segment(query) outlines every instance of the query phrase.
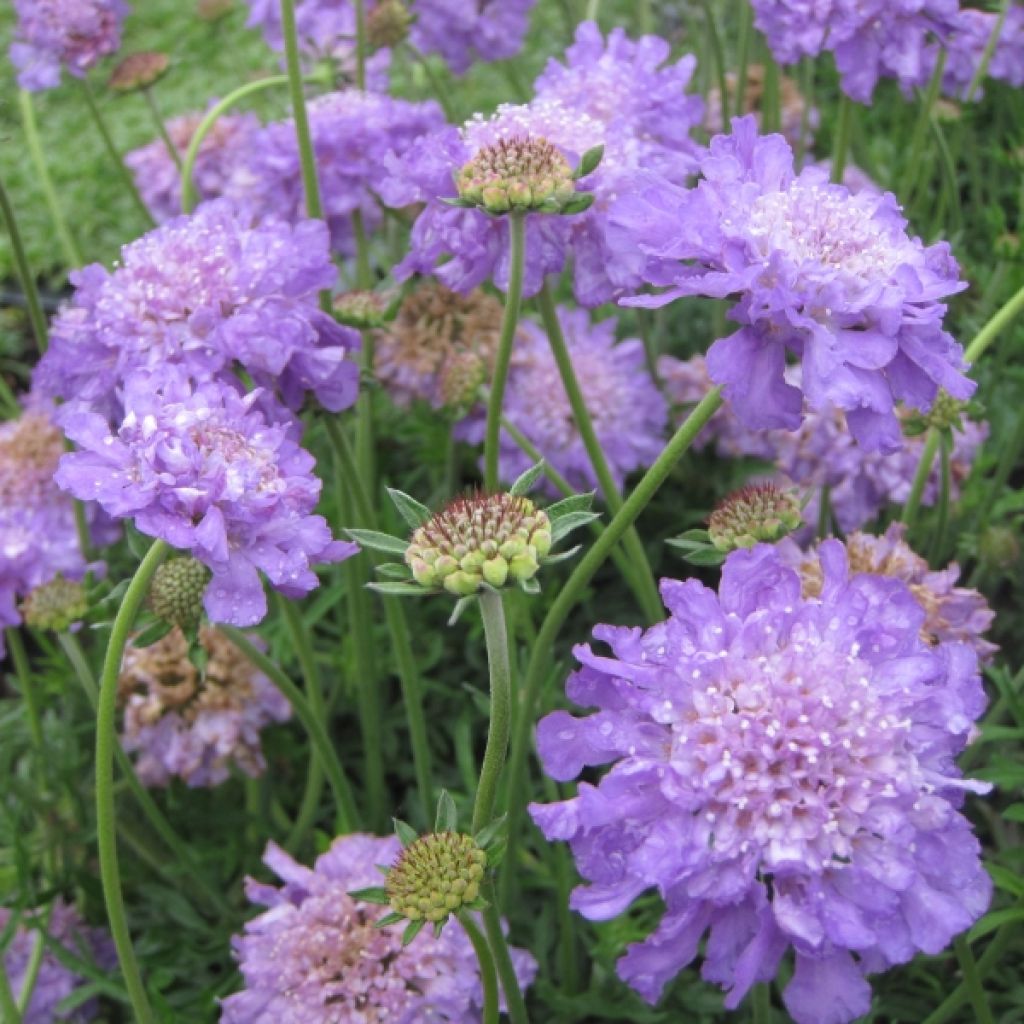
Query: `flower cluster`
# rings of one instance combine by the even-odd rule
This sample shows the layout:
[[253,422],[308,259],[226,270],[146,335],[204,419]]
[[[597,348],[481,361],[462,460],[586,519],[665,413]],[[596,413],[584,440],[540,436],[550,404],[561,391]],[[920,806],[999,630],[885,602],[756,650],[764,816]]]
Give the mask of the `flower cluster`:
[[[612,211],[622,246],[634,245],[647,259],[645,274],[651,283],[670,286],[662,294],[625,300],[630,304],[658,306],[688,294],[738,298],[729,315],[742,326],[736,333],[713,344],[707,355],[708,370],[747,427],[796,429],[801,423],[804,399],[812,410],[840,408],[856,441],[868,449],[896,450],[902,443],[895,402],[927,409],[941,386],[956,398],[968,398],[975,387],[963,374],[962,349],[943,328],[944,299],[964,287],[947,243],[926,246],[910,237],[893,195],[864,192],[853,195],[812,166],[795,175],[792,150],[781,136],[758,137],[753,117],[734,119],[732,135],[713,138],[698,187],[684,191],[654,173],[640,172]],[[802,370],[800,387],[786,381],[786,356],[798,355]]]
[[14,7],[18,20],[10,50],[10,57],[18,72],[18,83],[21,88],[31,91],[41,91],[59,86],[62,67],[79,79],[101,59],[119,49],[121,24],[130,8],[121,0],[14,0]]
[[[39,909],[24,916],[16,928],[10,941],[0,956],[0,969],[6,973],[8,983],[15,996],[19,993],[38,941],[38,929],[44,927],[47,935],[53,942],[79,957],[87,955],[103,970],[112,970],[117,963],[113,943],[104,931],[85,925],[75,908],[57,897],[49,907]],[[95,1019],[97,1009],[96,1002],[93,998],[77,1004],[72,1011],[59,1011],[58,1007],[87,983],[87,979],[77,974],[64,963],[48,948],[43,954],[30,1000],[22,1017],[23,1024],[52,1024],[58,1020],[67,1024],[84,1024]],[[5,931],[10,922],[11,910],[0,906],[0,929]]]
[[189,657],[189,644],[183,632],[177,628],[148,647],[127,646],[118,682],[119,696],[124,709],[124,724],[121,740],[126,751],[136,754],[136,771],[146,786],[165,786],[173,776],[181,778],[190,787],[213,787],[227,780],[232,766],[250,777],[258,777],[266,768],[259,735],[266,726],[289,719],[292,709],[285,698],[222,633],[208,627],[201,631],[200,642],[209,659],[201,675]]
[[59,486],[82,500],[96,500],[114,517],[133,517],[138,530],[191,553],[213,572],[203,600],[211,620],[245,626],[257,623],[266,614],[266,600],[258,571],[264,572],[274,587],[289,597],[302,596],[318,584],[310,563],[339,561],[355,553],[356,545],[333,541],[324,517],[312,514],[322,485],[312,472],[314,459],[295,442],[299,427],[281,407],[269,402],[272,418],[260,409],[261,390],[242,396],[233,385],[214,379],[195,384],[182,368],[170,365],[157,372],[136,371],[123,384],[124,419],[113,431],[101,414],[72,408],[61,419],[67,434],[81,450],[64,455],[54,478]]
[[[970,8],[961,8],[953,20],[949,34],[945,41],[947,58],[943,73],[943,89],[950,95],[967,98],[966,94],[980,66],[984,52],[998,23],[999,13]],[[1007,5],[1005,18],[987,68],[987,76],[1018,88],[1024,85],[1024,7],[1012,3]]]
[[[20,618],[16,603],[35,589],[62,575],[77,577],[85,572],[85,564],[77,535],[72,501],[57,488],[52,478],[64,449],[60,431],[52,422],[44,406],[24,411],[19,418],[0,425],[0,627],[18,625]],[[0,656],[4,648],[0,630]]]
[[705,934],[703,976],[727,988],[726,1006],[733,1009],[755,982],[773,979],[783,954],[792,949],[796,967],[783,999],[797,1024],[841,1024],[869,1011],[871,989],[863,976],[909,960],[919,951],[936,954],[986,910],[992,889],[967,820],[958,811],[966,791],[988,788],[962,779],[952,761],[967,743],[985,701],[974,652],[965,645],[922,641],[925,613],[904,583],[872,575],[850,574],[843,545],[827,540],[818,549],[822,583],[818,597],[802,596],[800,577],[765,544],[728,556],[717,595],[695,580],[661,584],[670,618],[646,631],[601,625],[594,634],[613,649],[611,658],[577,647],[582,667],[567,683],[570,699],[599,710],[580,719],[558,710],[539,724],[538,747],[547,772],[560,781],[574,778],[588,765],[612,764],[597,786],[582,782],[574,799],[530,808],[546,837],[569,841],[585,883],[572,894],[572,906],[590,919],[620,915],[643,891],[655,888],[666,906],[659,927],[619,962],[619,974],[647,1000],[655,1002],[670,979],[697,956]]
[[[378,838],[356,833],[336,839],[328,851],[317,858],[313,870],[302,866],[274,844],[269,844],[263,861],[285,882],[280,888],[250,880],[246,888],[249,899],[269,909],[246,924],[245,933],[233,942],[245,984],[244,990],[222,1001],[223,1024],[272,1024],[285,1019],[310,1024],[333,1024],[340,1020],[385,1020],[399,1024],[436,1020],[459,1024],[477,1024],[481,1017],[483,999],[476,958],[467,936],[455,922],[447,926],[438,937],[425,930],[403,947],[401,925],[377,927],[387,908],[358,901],[348,893],[380,882],[377,866],[393,863],[402,848],[396,837]],[[521,985],[530,984],[536,972],[536,963],[528,952],[512,949],[513,963]]]
[[683,94],[695,67],[692,56],[668,65],[669,44],[654,36],[633,43],[617,30],[606,41],[591,22],[580,26],[566,66],[553,61],[537,81],[535,98],[527,105],[502,105],[490,120],[477,115],[458,131],[453,127],[423,138],[400,157],[393,155],[386,162],[390,175],[380,188],[385,203],[396,206],[427,202],[413,228],[410,253],[395,270],[400,279],[415,273],[435,273],[447,286],[464,292],[489,279],[506,289],[508,280],[508,224],[479,211],[454,208],[445,201],[456,196],[455,176],[483,150],[519,139],[552,146],[574,168],[586,152],[604,147],[600,165],[577,184],[594,198],[588,210],[565,217],[542,213],[527,215],[524,295],[536,294],[547,274],[560,271],[572,256],[576,299],[585,306],[597,306],[640,285],[643,260],[633,252],[623,253],[607,236],[607,211],[626,174],[642,166],[657,167],[679,184],[695,169],[698,149],[689,131],[700,123],[703,108],[700,99]]
[[[256,148],[260,124],[255,115],[247,113],[235,114],[228,113],[218,118],[200,144],[196,157],[192,177],[199,201],[223,197],[233,176]],[[162,138],[157,138],[144,146],[126,153],[123,161],[130,169],[142,199],[157,223],[163,223],[181,214],[181,171]],[[179,157],[183,159],[204,114],[195,112],[168,119],[165,125],[167,134]]]
[[294,225],[275,222],[254,226],[226,200],[204,204],[193,215],[177,218],[123,248],[121,262],[112,274],[96,263],[72,274],[76,295],[54,320],[50,347],[38,366],[34,380],[42,393],[83,404],[119,420],[118,390],[131,372],[143,369],[182,367],[199,381],[215,377],[233,382],[232,364],[239,363],[255,383],[276,389],[289,406],[296,409],[309,391],[327,408],[337,412],[355,402],[359,369],[349,355],[360,343],[357,333],[339,325],[316,307],[317,290],[330,287],[336,276],[322,222],[304,220]]

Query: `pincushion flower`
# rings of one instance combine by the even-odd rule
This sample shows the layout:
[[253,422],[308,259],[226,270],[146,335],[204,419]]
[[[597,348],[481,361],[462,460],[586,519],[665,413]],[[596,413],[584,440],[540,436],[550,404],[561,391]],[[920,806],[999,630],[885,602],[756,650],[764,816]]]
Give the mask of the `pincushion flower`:
[[[39,928],[45,920],[45,930],[51,941],[74,956],[93,962],[104,971],[114,970],[116,957],[112,941],[103,930],[85,925],[76,908],[57,897],[50,906],[27,913],[14,930],[13,936],[0,956],[0,969],[6,972],[8,983],[13,993],[19,993],[39,938]],[[89,979],[77,974],[63,963],[51,949],[46,949],[43,954],[32,995],[21,1018],[23,1024],[53,1024],[58,1021],[68,1024],[86,1024],[96,1018],[97,1008],[95,999],[88,999],[69,1010],[58,1010],[61,1004],[88,983]],[[10,922],[11,910],[0,906],[0,930],[5,930]]]
[[85,403],[116,418],[121,410],[116,391],[133,370],[181,366],[198,379],[217,376],[231,382],[236,361],[257,384],[273,387],[295,409],[309,391],[327,408],[337,412],[355,402],[359,369],[349,354],[360,344],[357,333],[341,326],[315,306],[318,289],[331,287],[336,276],[322,222],[305,220],[292,225],[272,221],[256,226],[225,200],[204,204],[193,215],[176,218],[123,248],[120,264],[110,273],[97,263],[71,274],[76,295],[54,320],[50,347],[37,368],[35,382],[44,394]]
[[[275,844],[269,844],[263,860],[283,881],[282,887],[247,881],[248,899],[269,909],[246,924],[244,934],[232,940],[246,988],[222,1001],[222,1024],[278,1024],[281,1020],[317,1024],[336,1024],[340,1021],[385,1021],[402,1024],[436,1021],[452,1024],[479,1024],[484,1001],[475,954],[462,928],[452,921],[436,939],[429,929],[419,933],[406,947],[402,945],[403,924],[376,927],[388,908],[355,900],[350,891],[381,884],[377,866],[394,864],[402,849],[397,837],[378,838],[358,833],[337,838],[327,852],[318,857],[312,870],[299,864]],[[536,972],[536,963],[528,952],[512,948],[513,963],[521,985],[530,984]]]
[[29,91],[42,91],[59,85],[62,67],[75,77],[80,78],[104,57],[117,51],[120,45],[121,23],[130,9],[122,0],[14,0],[14,9],[18,19],[9,55],[18,72],[18,86]]
[[[732,135],[713,138],[698,187],[685,191],[648,172],[640,172],[612,211],[622,245],[635,245],[648,259],[645,275],[651,283],[669,286],[662,294],[625,300],[628,304],[660,306],[686,294],[738,299],[729,314],[741,327],[735,334],[715,342],[706,356],[709,372],[746,427],[795,429],[800,426],[804,399],[811,409],[840,408],[857,442],[869,449],[895,450],[901,443],[895,402],[928,409],[940,386],[957,398],[969,397],[975,386],[963,374],[962,349],[941,326],[946,307],[941,300],[964,287],[947,243],[926,246],[909,236],[893,195],[862,192],[854,196],[812,166],[795,175],[792,150],[781,136],[758,137],[753,117],[734,119]],[[803,381],[798,388],[784,378],[787,354],[799,357]]]
[[[332,250],[347,256],[355,254],[356,246],[352,215],[361,210],[366,230],[372,230],[381,220],[380,206],[375,194],[385,156],[392,151],[403,152],[419,137],[442,126],[445,116],[435,101],[413,102],[378,93],[349,89],[320,96],[308,103],[307,110],[325,217],[330,230]],[[275,218],[299,224],[305,220],[305,197],[302,185],[301,162],[294,123],[291,119],[267,125],[250,144],[245,158],[236,168],[224,193],[257,219]]]
[[986,910],[992,888],[969,824],[959,811],[965,790],[985,791],[988,787],[961,779],[954,763],[985,703],[974,651],[959,644],[928,645],[919,637],[925,614],[904,583],[875,576],[849,574],[842,544],[830,540],[819,547],[823,584],[818,598],[802,597],[800,577],[766,544],[728,556],[717,595],[695,580],[661,583],[670,618],[647,631],[601,625],[594,635],[611,646],[612,656],[597,655],[586,644],[575,651],[583,666],[567,683],[570,699],[599,710],[580,719],[560,710],[540,721],[537,743],[546,771],[558,780],[572,780],[585,766],[612,764],[597,786],[581,782],[576,798],[530,809],[547,838],[569,841],[585,883],[572,894],[572,907],[593,920],[618,916],[645,890],[657,889],[666,907],[658,929],[619,960],[619,974],[648,1001],[656,1002],[668,981],[695,958],[705,933],[703,976],[727,988],[726,1008],[735,1008],[754,982],[773,979],[782,956],[791,949],[796,967],[783,999],[797,1024],[841,1024],[869,1011],[870,987],[864,976],[910,960],[919,951],[936,954]]
[[[961,7],[953,20],[950,33],[945,41],[946,61],[943,73],[943,90],[951,95],[964,98],[977,72],[985,50],[999,17],[998,13],[965,7]],[[987,68],[987,78],[1001,80],[1014,87],[1024,86],[1024,6],[1010,3]],[[978,99],[982,90],[977,89],[972,98]]]
[[214,379],[194,384],[180,367],[170,365],[158,372],[137,371],[124,382],[124,419],[114,431],[100,414],[69,406],[61,419],[67,436],[82,449],[63,456],[54,478],[59,486],[80,499],[97,501],[112,517],[132,518],[140,531],[193,554],[213,572],[203,603],[211,620],[245,627],[259,622],[266,613],[266,600],[258,572],[262,571],[277,590],[290,597],[300,597],[319,585],[311,563],[341,561],[357,551],[354,544],[333,541],[326,520],[313,513],[322,485],[313,473],[314,459],[297,444],[298,424],[258,390],[243,396],[231,385]]
[[189,659],[189,645],[183,632],[177,628],[147,647],[127,646],[118,683],[119,694],[124,707],[124,724],[121,740],[126,751],[134,754],[138,777],[147,786],[165,786],[172,777],[179,777],[190,787],[213,787],[227,780],[232,766],[251,777],[258,777],[266,768],[259,735],[266,726],[289,719],[292,710],[284,697],[223,634],[211,628],[202,629],[199,640],[209,659],[201,675]]
[[[260,123],[254,114],[232,114],[228,113],[218,118],[199,146],[192,176],[199,200],[209,200],[222,197],[231,178],[254,150]],[[126,154],[123,161],[131,170],[140,195],[156,221],[163,223],[181,214],[181,170],[171,156],[163,139],[159,138]],[[197,111],[169,119],[164,126],[179,157],[183,159],[204,114]]]
[[529,23],[529,17],[536,0],[477,0],[471,5],[459,0],[410,0],[409,9],[414,18],[410,31],[410,41],[417,50],[426,54],[437,53],[456,75],[461,75],[479,60],[488,63],[513,57],[521,51]]

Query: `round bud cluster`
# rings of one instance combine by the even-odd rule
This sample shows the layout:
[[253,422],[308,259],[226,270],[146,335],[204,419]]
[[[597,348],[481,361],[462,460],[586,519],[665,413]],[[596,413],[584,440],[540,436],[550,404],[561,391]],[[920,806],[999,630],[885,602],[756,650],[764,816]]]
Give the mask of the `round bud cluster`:
[[24,622],[33,628],[63,632],[86,615],[89,607],[85,587],[81,582],[69,580],[59,575],[52,580],[33,589],[22,602],[20,609]]
[[164,621],[188,631],[197,628],[203,613],[203,597],[211,576],[210,570],[196,559],[189,557],[176,557],[165,562],[155,571],[150,590],[150,605],[155,615]]
[[386,323],[385,307],[380,295],[370,291],[352,291],[335,297],[333,304],[335,319],[344,325],[359,329],[380,328]]
[[487,855],[469,835],[452,832],[441,832],[420,837],[403,850],[397,861],[388,871],[385,887],[392,909],[411,921],[424,920],[433,923],[444,921],[450,914],[475,901],[479,896],[480,884],[486,869]]
[[387,47],[393,47],[404,41],[409,32],[413,17],[401,0],[381,0],[367,13],[367,40],[371,49],[375,50]]
[[793,492],[783,491],[771,483],[748,486],[726,498],[710,515],[708,532],[710,541],[717,550],[726,551],[752,547],[759,542],[775,542],[802,524],[801,506]]
[[566,158],[547,140],[540,137],[516,136],[482,147],[457,175],[456,184],[460,198],[493,214],[502,214],[511,210],[558,212],[575,194],[573,170]]
[[235,0],[197,0],[196,13],[200,20],[207,22],[214,22],[224,17],[232,11]]
[[417,582],[426,587],[440,587],[461,597],[473,594],[484,584],[499,588],[509,582],[524,582],[537,574],[540,559],[548,553],[552,544],[551,525],[546,514],[525,497],[502,493],[493,495],[479,495],[457,499],[415,531],[404,557]]
[[167,70],[169,62],[167,55],[159,52],[146,51],[128,55],[119,63],[110,76],[108,86],[113,90],[120,92],[128,92],[147,88],[158,80]]
[[923,416],[925,424],[938,430],[962,429],[962,418],[968,404],[955,398],[945,391],[939,390],[931,407]]
[[981,534],[978,541],[978,554],[984,564],[1005,570],[1015,566],[1021,555],[1021,546],[1016,531],[1009,527],[998,525],[986,528]]
[[457,416],[462,416],[473,406],[479,397],[481,388],[488,379],[488,364],[484,357],[476,350],[465,350],[452,354],[442,366],[439,381],[439,393],[442,406]]

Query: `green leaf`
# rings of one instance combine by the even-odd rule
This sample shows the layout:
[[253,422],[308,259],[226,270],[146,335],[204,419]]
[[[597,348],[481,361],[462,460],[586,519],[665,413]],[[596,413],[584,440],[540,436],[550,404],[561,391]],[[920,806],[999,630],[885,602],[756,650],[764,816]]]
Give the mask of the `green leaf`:
[[403,947],[409,945],[415,938],[427,923],[423,918],[409,922],[402,936],[402,943]]
[[409,526],[415,530],[420,526],[429,521],[432,515],[428,508],[400,490],[387,487],[387,492],[399,513]]
[[510,488],[510,494],[518,496],[523,496],[527,494],[542,474],[545,466],[544,459],[529,468],[517,478]]
[[404,555],[408,547],[408,542],[399,538],[377,531],[358,529],[345,529],[345,534],[358,543],[361,547],[390,554]]
[[410,825],[398,818],[393,818],[394,829],[401,842],[403,847],[407,848],[419,838],[419,834]]
[[600,519],[600,514],[595,512],[574,511],[565,513],[552,523],[552,542],[556,543],[571,532],[596,520]]
[[458,599],[448,620],[447,624],[450,628],[455,625],[468,606],[477,599],[473,596],[466,596]]
[[520,589],[525,593],[532,595],[540,594],[540,585],[536,578],[531,578],[529,579],[520,581],[519,584]]
[[379,593],[392,596],[415,597],[427,595],[428,591],[416,584],[397,582],[368,582],[366,587]]
[[727,553],[713,548],[699,551],[694,551],[684,556],[685,560],[694,565],[713,567],[722,565],[726,558]]
[[439,197],[441,202],[454,207],[465,208],[472,208],[477,206],[478,204],[470,200],[459,197]]
[[349,891],[348,894],[353,899],[381,905],[387,905],[390,901],[385,887],[370,887]]
[[504,814],[479,830],[474,837],[476,844],[486,850],[499,836],[503,836],[507,826],[507,815]]
[[162,620],[158,620],[145,629],[132,641],[132,645],[137,648],[145,648],[159,641],[173,629],[173,625]]
[[571,495],[544,509],[549,519],[553,523],[563,516],[571,512],[585,512],[591,509],[595,493],[593,490],[587,493]]
[[599,165],[603,157],[604,149],[604,145],[602,144],[589,149],[585,152],[582,157],[579,164],[572,174],[573,179],[578,179],[586,176],[594,171]]
[[445,924],[447,919],[433,923],[433,930],[435,939],[440,938]]
[[450,832],[455,831],[457,824],[457,813],[454,801],[450,794],[442,788],[438,799],[435,818],[434,832]]
[[1018,823],[1024,823],[1024,803],[1015,803],[1005,809],[1002,816],[1007,821]]
[[377,929],[381,929],[405,920],[404,915],[394,912],[390,912],[382,917],[376,922],[375,926]]
[[551,555],[544,556],[543,563],[545,566],[559,563],[571,558],[581,549],[582,545],[577,545],[570,549]]
[[986,915],[969,931],[967,938],[969,942],[974,942],[995,930],[1003,926],[1024,920],[1024,906],[1019,906],[996,911]]
[[585,212],[594,203],[594,197],[593,193],[585,192],[578,192],[564,204],[559,212],[564,215],[570,215]]
[[412,581],[411,571],[405,563],[387,562],[379,564],[375,568],[375,572],[380,576],[390,580],[408,582]]

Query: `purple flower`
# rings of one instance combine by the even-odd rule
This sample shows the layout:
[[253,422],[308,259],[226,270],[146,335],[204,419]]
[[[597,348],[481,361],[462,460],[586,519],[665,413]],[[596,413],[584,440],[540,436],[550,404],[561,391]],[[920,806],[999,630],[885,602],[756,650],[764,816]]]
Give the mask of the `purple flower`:
[[312,514],[322,485],[312,472],[314,459],[297,444],[298,423],[258,389],[243,396],[230,384],[214,379],[193,383],[182,368],[170,364],[157,371],[136,371],[124,381],[124,421],[112,432],[103,415],[71,406],[61,415],[66,434],[82,449],[63,456],[55,476],[58,486],[83,500],[97,500],[112,517],[131,517],[140,531],[193,554],[214,574],[203,601],[211,620],[245,627],[259,622],[266,613],[266,600],[258,571],[262,571],[277,590],[290,597],[300,597],[319,585],[310,563],[340,561],[356,552],[356,544],[332,541],[329,527],[322,516]]
[[436,53],[444,60],[455,74],[461,75],[476,61],[492,62],[516,56],[521,51],[529,23],[529,16],[536,0],[476,0],[471,5],[462,0],[410,0],[409,9],[414,18],[410,34],[410,41],[416,49],[425,54]]
[[[109,971],[116,968],[116,955],[112,941],[104,930],[87,926],[74,907],[57,897],[50,906],[25,914],[15,930],[12,939],[0,956],[0,970],[4,970],[13,993],[17,997],[45,921],[45,931],[52,941],[75,956]],[[87,983],[87,979],[78,975],[60,961],[51,949],[47,949],[43,954],[32,995],[22,1019],[24,1024],[53,1024],[58,1021],[68,1024],[85,1024],[95,1018],[97,1007],[94,999],[89,999],[68,1011],[58,1011],[58,1005]],[[7,929],[12,911],[0,906],[0,931]]]
[[[892,450],[901,444],[895,401],[927,409],[941,386],[956,398],[968,398],[975,386],[962,373],[962,349],[941,326],[946,307],[940,300],[964,288],[947,243],[929,246],[909,237],[894,196],[862,192],[854,196],[812,166],[794,175],[792,151],[781,136],[758,137],[752,116],[733,120],[733,135],[713,138],[710,154],[702,164],[703,179],[695,189],[683,190],[652,173],[641,171],[611,212],[621,246],[635,245],[648,259],[645,276],[651,283],[670,286],[663,294],[624,300],[629,304],[659,306],[685,295],[738,296],[730,315],[741,327],[735,334],[715,342],[707,356],[708,370],[747,427],[799,427],[805,398],[811,409],[841,408],[856,440],[866,448]],[[787,353],[800,357],[803,384],[795,388],[784,377]]]
[[666,907],[658,929],[619,961],[619,974],[650,1003],[696,955],[705,933],[703,976],[727,989],[726,1008],[735,1008],[753,983],[773,978],[783,955],[792,948],[796,970],[783,998],[797,1024],[842,1024],[868,1011],[871,989],[863,976],[909,960],[919,951],[936,954],[986,910],[992,889],[968,822],[958,811],[965,793],[988,788],[962,779],[954,763],[985,703],[974,651],[960,644],[928,645],[919,637],[925,614],[905,585],[896,580],[848,573],[844,546],[831,540],[818,547],[823,580],[818,598],[802,597],[800,577],[766,544],[728,556],[717,595],[697,581],[662,581],[662,595],[671,616],[647,631],[601,625],[593,634],[612,648],[612,656],[597,655],[586,644],[575,649],[583,668],[569,678],[569,698],[598,710],[580,719],[558,710],[539,723],[537,747],[550,776],[569,781],[589,765],[612,764],[597,786],[581,782],[575,799],[530,808],[546,837],[569,841],[585,883],[572,894],[572,906],[591,920],[616,917],[647,889],[657,889]]
[[[932,571],[926,560],[911,549],[904,539],[905,527],[903,523],[892,523],[881,538],[860,532],[851,533],[844,542],[851,573],[866,573],[897,579],[905,583],[926,614],[921,633],[925,642],[933,644],[947,642],[966,644],[974,649],[980,661],[989,662],[999,648],[981,636],[990,628],[995,616],[983,595],[975,589],[954,586],[961,572],[955,562],[942,571]],[[804,553],[791,538],[787,538],[777,546],[782,560],[801,574],[804,595],[815,597],[820,594],[823,580],[820,545]]]
[[66,68],[71,75],[80,78],[101,59],[119,49],[121,22],[130,9],[122,0],[13,0],[18,21],[10,49],[10,57],[18,72],[18,86],[29,91],[41,91],[59,86],[62,68]]
[[325,225],[315,220],[290,225],[271,221],[254,227],[225,200],[202,205],[194,214],[173,220],[123,248],[120,263],[112,274],[96,263],[71,274],[77,293],[54,321],[49,349],[37,368],[35,383],[44,394],[85,403],[120,420],[120,405],[116,390],[133,370],[180,366],[199,379],[215,376],[233,381],[232,365],[237,361],[257,384],[275,388],[290,407],[297,408],[308,390],[327,408],[337,412],[355,402],[359,370],[348,354],[360,344],[357,333],[341,326],[315,306],[317,290],[331,287],[337,274],[329,255]]
[[78,579],[86,569],[77,535],[72,501],[57,488],[53,476],[64,449],[61,432],[52,422],[44,403],[31,405],[18,419],[0,424],[0,657],[4,650],[2,627],[19,625],[21,618],[16,603],[31,591],[61,575]]
[[286,699],[223,634],[212,628],[201,630],[200,641],[209,658],[205,672],[201,675],[189,659],[188,641],[178,627],[160,640],[144,648],[127,647],[117,688],[125,707],[122,740],[125,750],[136,754],[136,771],[146,786],[164,786],[175,776],[182,778],[189,787],[213,787],[228,779],[232,765],[249,777],[258,777],[266,768],[260,741],[261,730],[270,724],[287,720],[292,712]]
[[[297,863],[273,842],[268,845],[263,861],[285,882],[280,888],[248,880],[248,899],[269,909],[246,924],[244,934],[232,940],[246,988],[222,1001],[221,1024],[336,1024],[340,1021],[387,1021],[391,1024],[419,1024],[426,1021],[479,1024],[483,1002],[476,957],[467,937],[456,921],[447,925],[438,939],[428,928],[405,947],[401,942],[403,924],[380,928],[375,925],[387,908],[355,901],[348,891],[381,884],[377,865],[391,865],[402,849],[397,839],[355,834],[338,838],[310,869]],[[528,952],[512,948],[513,962],[521,985],[530,983],[536,972],[536,963]]]
[[[639,338],[615,342],[616,319],[612,318],[593,325],[586,310],[559,307],[558,314],[572,363],[597,436],[616,484],[621,487],[627,474],[648,467],[662,450],[667,419],[666,404],[647,370],[643,346]],[[503,410],[507,420],[531,441],[546,461],[579,492],[598,488],[598,483],[571,410],[545,331],[529,320],[520,321]],[[502,480],[510,483],[535,462],[503,431],[501,435],[499,473]],[[467,439],[482,437],[483,417],[480,413],[459,432]],[[558,490],[547,484],[548,492],[557,496]]]
[[[950,34],[945,42],[947,57],[943,75],[943,90],[952,95],[966,98],[966,93],[980,65],[982,57],[999,17],[997,13],[962,7],[953,20]],[[1024,6],[1010,4],[988,67],[987,77],[1018,87],[1024,86]],[[973,98],[979,98],[981,90],[977,90]]]
[[[193,178],[200,201],[223,197],[228,183],[238,167],[253,152],[260,126],[255,114],[227,114],[218,118],[199,146],[194,167]],[[155,220],[162,224],[181,213],[181,173],[162,139],[157,139],[126,154],[124,161],[131,170],[139,192]],[[190,113],[169,119],[165,126],[174,148],[183,158],[203,117],[204,113]]]
[[[404,152],[417,138],[442,126],[445,116],[435,102],[412,102],[377,93],[349,89],[320,96],[307,105],[325,217],[330,231],[333,250],[350,257],[356,250],[352,216],[361,210],[366,230],[372,230],[381,220],[381,210],[375,194],[385,156],[392,151]],[[297,224],[304,220],[305,196],[302,184],[301,165],[294,122],[289,120],[267,125],[248,148],[247,159],[238,167],[225,193],[258,219],[274,217]]]

